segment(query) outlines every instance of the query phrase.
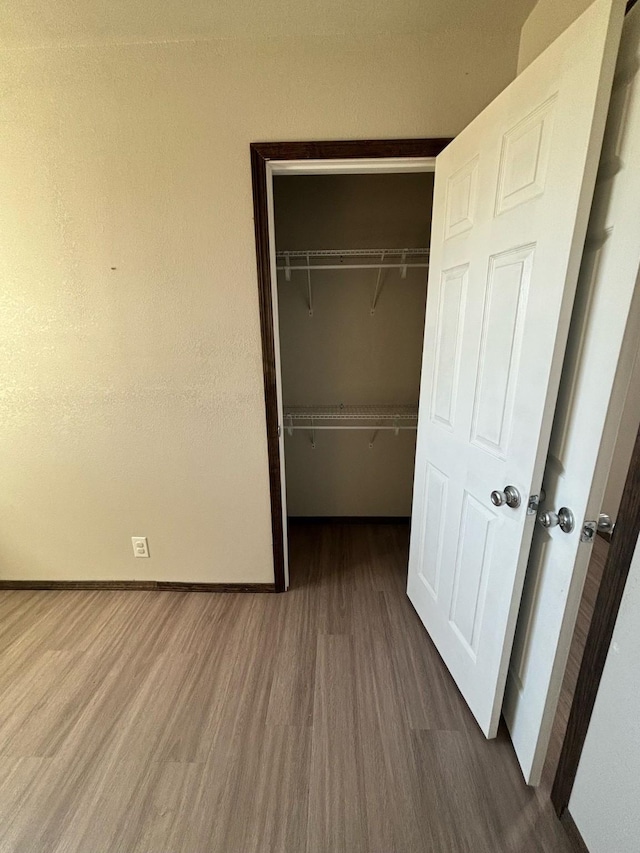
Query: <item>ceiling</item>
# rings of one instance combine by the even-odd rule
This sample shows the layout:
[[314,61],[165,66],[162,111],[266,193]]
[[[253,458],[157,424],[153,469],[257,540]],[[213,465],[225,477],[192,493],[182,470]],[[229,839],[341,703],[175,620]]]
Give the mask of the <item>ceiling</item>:
[[457,28],[514,30],[521,26],[537,0],[3,0],[0,4],[0,47],[28,47],[67,44],[172,41],[199,39],[322,36],[353,33],[362,35],[424,33]]

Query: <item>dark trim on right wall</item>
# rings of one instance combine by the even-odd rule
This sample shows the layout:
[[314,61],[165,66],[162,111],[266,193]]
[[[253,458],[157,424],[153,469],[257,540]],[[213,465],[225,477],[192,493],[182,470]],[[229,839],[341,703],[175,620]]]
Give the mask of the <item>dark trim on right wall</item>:
[[636,440],[606,563],[597,597],[584,651],[559,762],[551,794],[551,798],[557,814],[562,818],[568,805],[607,657],[624,590],[640,532],[640,430]]

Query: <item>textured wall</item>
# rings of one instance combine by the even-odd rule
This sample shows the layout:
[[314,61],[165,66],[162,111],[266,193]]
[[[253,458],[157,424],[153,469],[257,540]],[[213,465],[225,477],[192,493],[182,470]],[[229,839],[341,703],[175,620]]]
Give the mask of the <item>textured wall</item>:
[[550,0],[538,0],[522,27],[518,61],[518,74],[526,67],[553,41],[590,6],[594,0]]
[[[266,445],[248,145],[258,140],[455,135],[514,76],[518,35],[475,31],[419,36],[302,38],[114,45],[3,51],[0,64],[0,277],[0,578],[129,578],[203,581],[270,581],[272,570]],[[148,535],[152,559],[133,561],[130,535]]]

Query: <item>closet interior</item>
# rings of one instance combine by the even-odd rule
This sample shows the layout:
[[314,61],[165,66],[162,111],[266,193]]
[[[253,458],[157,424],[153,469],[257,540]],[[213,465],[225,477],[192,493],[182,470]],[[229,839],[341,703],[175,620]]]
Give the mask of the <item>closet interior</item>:
[[427,284],[434,174],[424,172],[391,174],[281,175],[274,177],[275,235],[287,509],[289,518],[409,518],[411,510],[419,389]]

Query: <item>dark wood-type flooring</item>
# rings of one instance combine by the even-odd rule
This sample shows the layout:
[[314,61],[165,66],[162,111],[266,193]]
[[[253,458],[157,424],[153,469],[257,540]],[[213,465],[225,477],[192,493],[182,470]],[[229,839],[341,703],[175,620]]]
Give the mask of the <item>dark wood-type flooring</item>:
[[27,853],[361,853],[569,853],[570,847],[545,792],[525,787],[504,726],[495,742],[484,740],[405,595],[408,531],[407,525],[296,525],[291,530],[292,589],[286,594],[218,594],[140,591],[5,591],[0,594],[0,851]]

